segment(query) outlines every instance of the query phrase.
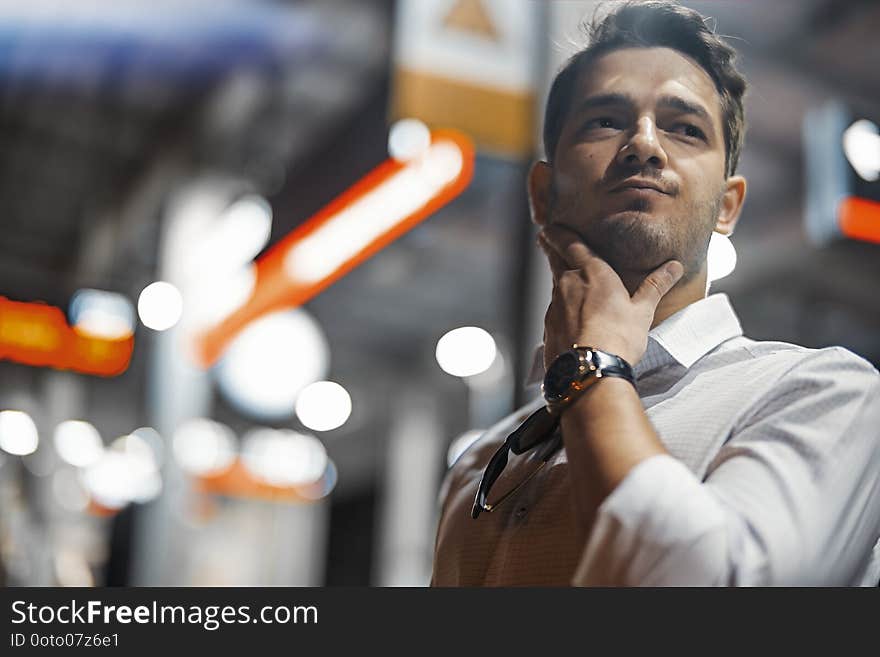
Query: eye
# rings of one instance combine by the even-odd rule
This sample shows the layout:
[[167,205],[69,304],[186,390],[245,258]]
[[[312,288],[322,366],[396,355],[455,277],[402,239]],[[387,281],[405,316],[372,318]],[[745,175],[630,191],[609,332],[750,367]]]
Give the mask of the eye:
[[683,123],[673,126],[673,132],[677,132],[687,137],[706,141],[706,135],[700,128],[692,124]]
[[584,126],[584,129],[588,130],[599,129],[617,129],[620,127],[618,121],[611,117],[598,117],[587,121]]

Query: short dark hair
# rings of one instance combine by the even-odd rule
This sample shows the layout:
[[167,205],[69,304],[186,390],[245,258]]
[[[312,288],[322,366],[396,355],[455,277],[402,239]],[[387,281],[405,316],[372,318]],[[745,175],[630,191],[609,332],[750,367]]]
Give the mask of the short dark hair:
[[745,125],[743,98],[746,88],[746,80],[735,66],[736,51],[728,45],[708,26],[705,18],[696,11],[682,6],[670,0],[629,0],[617,6],[600,20],[595,18],[584,26],[589,40],[588,45],[570,58],[554,79],[548,98],[545,113],[543,135],[546,158],[552,163],[563,125],[570,107],[576,83],[582,72],[601,56],[617,49],[635,47],[667,47],[683,53],[697,62],[711,77],[720,96],[725,142],[725,172],[727,176],[735,174],[744,139]]

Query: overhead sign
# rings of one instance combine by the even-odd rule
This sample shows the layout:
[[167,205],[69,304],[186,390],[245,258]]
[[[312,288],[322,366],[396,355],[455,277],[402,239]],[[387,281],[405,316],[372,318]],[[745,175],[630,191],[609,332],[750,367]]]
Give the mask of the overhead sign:
[[516,157],[532,156],[535,133],[535,92],[539,58],[538,51],[539,3],[528,0],[401,0],[398,4],[395,33],[392,111],[395,117],[413,116],[431,125],[443,125],[461,129],[471,136],[481,150]]
[[823,245],[841,237],[880,244],[880,136],[876,122],[864,117],[857,117],[838,101],[807,112],[803,125],[804,148],[806,157],[806,228],[811,240],[818,245]]
[[64,314],[60,308],[41,303],[17,302],[0,296],[0,360],[5,359],[32,366],[71,370],[101,376],[115,376],[127,370],[133,350],[134,338],[131,334],[117,339],[108,339],[91,335],[68,325]]
[[494,41],[499,41],[499,33],[491,16],[481,0],[456,0],[442,22],[447,29],[457,29],[465,31],[469,31]]
[[401,148],[401,154],[386,160],[271,248],[255,262],[256,278],[253,290],[246,301],[222,320],[196,336],[195,357],[204,367],[214,364],[232,340],[251,322],[271,312],[298,307],[322,291],[455,198],[467,187],[473,175],[474,149],[468,137],[458,131],[440,130],[430,132],[422,125],[425,135],[424,143],[418,148]]

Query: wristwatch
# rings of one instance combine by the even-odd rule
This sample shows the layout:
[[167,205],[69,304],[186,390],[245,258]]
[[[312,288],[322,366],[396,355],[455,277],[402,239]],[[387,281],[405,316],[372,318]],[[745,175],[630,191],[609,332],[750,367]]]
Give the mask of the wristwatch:
[[550,365],[545,375],[542,387],[542,391],[547,407],[551,414],[557,415],[599,379],[609,376],[624,378],[635,386],[635,379],[631,366],[622,357],[588,346],[581,346],[574,344],[571,349],[560,354]]

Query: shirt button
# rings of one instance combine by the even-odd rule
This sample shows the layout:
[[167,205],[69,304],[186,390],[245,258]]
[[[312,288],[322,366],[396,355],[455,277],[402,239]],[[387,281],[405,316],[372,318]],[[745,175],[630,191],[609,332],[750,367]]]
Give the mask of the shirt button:
[[515,513],[515,517],[518,519],[522,519],[525,518],[528,512],[528,509],[524,506],[518,507]]

